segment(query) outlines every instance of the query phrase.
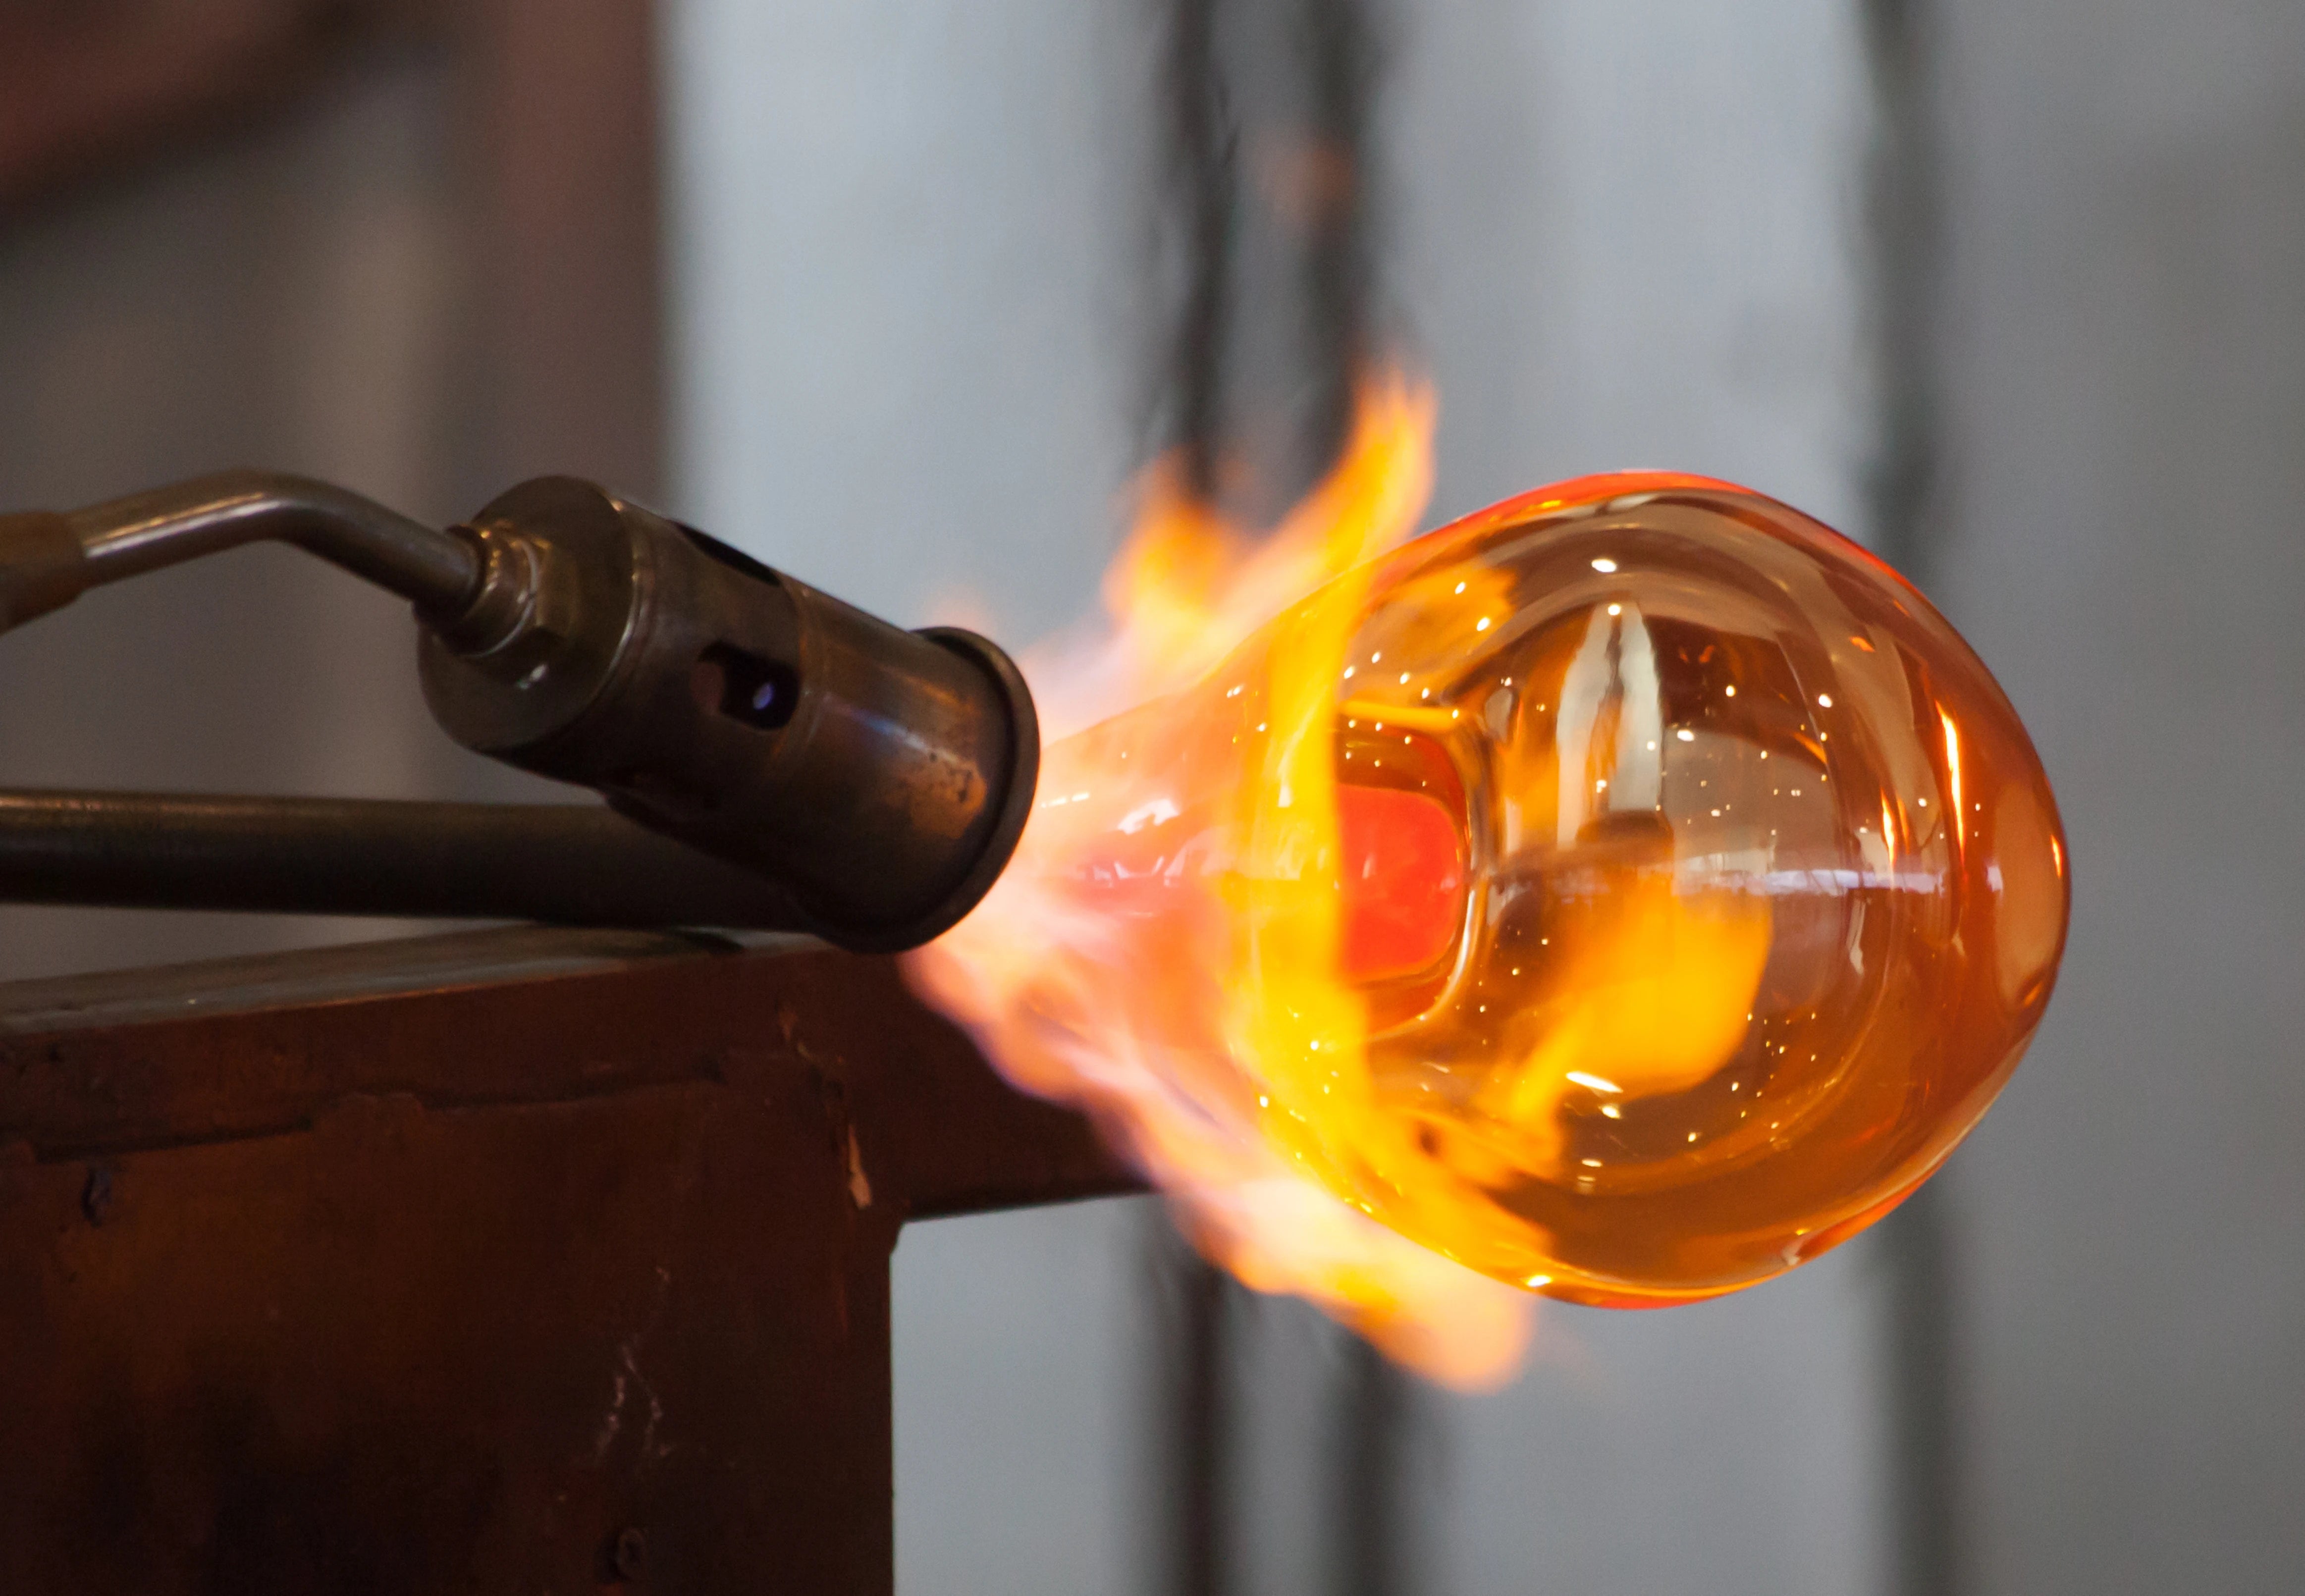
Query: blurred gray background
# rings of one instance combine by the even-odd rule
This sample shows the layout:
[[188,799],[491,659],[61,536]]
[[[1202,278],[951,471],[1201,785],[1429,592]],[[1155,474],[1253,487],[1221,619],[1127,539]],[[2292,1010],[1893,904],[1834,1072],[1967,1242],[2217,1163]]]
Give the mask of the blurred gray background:
[[[1403,1558],[1385,1589],[1444,1593],[2279,1592],[2300,1588],[2305,1491],[2305,864],[2292,817],[2305,624],[2305,7],[2256,0],[1398,0],[1378,6],[1372,273],[1385,316],[1441,389],[1439,520],[1555,476],[1637,464],[1722,474],[1808,507],[1905,563],[1976,644],[2024,714],[2057,785],[2077,865],[2074,938],[2046,1028],[2003,1101],[1915,1212],[1786,1280],[1715,1304],[1638,1317],[1551,1310],[1519,1381],[1486,1397],[1403,1388],[1390,1454]],[[0,505],[61,505],[242,462],[313,471],[443,521],[541,468],[600,475],[896,619],[964,618],[1021,644],[1082,613],[1117,537],[1126,480],[1162,441],[1153,407],[1161,6],[1146,0],[491,0],[463,9],[394,4],[293,43],[295,91],[154,99],[140,141],[23,145],[23,118],[0,128]],[[1142,1201],[914,1227],[897,1268],[900,1582],[913,1592],[1170,1592],[1165,1428],[1178,1269],[1153,1203]],[[99,594],[0,645],[0,783],[420,795],[512,790],[433,732],[417,702],[405,617],[335,573],[260,549]],[[1340,1509],[1323,1484],[1352,1415],[1353,1349],[1292,1304],[1241,1300],[1229,1312],[1231,1592],[1376,1590],[1335,1558]],[[6,975],[125,964],[390,928],[0,910]],[[0,96],[33,105],[34,72],[1,13]]]

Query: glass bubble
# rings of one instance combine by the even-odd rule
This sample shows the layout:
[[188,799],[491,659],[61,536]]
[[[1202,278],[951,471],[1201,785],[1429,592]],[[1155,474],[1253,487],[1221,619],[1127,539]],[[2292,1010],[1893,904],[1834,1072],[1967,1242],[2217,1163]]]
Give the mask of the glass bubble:
[[[1927,1177],[1990,1105],[2043,1017],[2066,934],[2069,872],[2054,796],[2017,715],[1975,654],[1909,584],[1860,548],[1787,506],[1717,481],[1642,472],[1544,488],[1408,542],[1287,606],[1196,683],[1051,745],[1019,857],[982,908],[915,967],[1021,1085],[1083,1104],[1173,1197],[1204,1245],[1255,1283],[1314,1293],[1382,1336],[1395,1319],[1445,1326],[1458,1312],[1447,1281],[1359,1239],[1357,1213],[1494,1279],[1595,1304],[1656,1305],[1719,1295],[1783,1271],[1863,1228]],[[1344,1201],[1342,1226],[1301,1201],[1307,1182]]]
[[[1712,1295],[1792,1267],[1879,1218],[1930,1173],[1991,1104],[2041,1021],[2063,945],[2070,898],[2064,845],[2049,783],[2013,709],[1974,653],[1912,586],[1858,547],[1786,506],[1721,483],[1646,475],[1568,484],[1512,501],[1411,543],[1385,564],[1355,641],[1340,708],[1348,834],[1362,787],[1416,794],[1448,809],[1462,834],[1467,887],[1449,904],[1445,947],[1430,933],[1435,913],[1373,893],[1351,907],[1348,937],[1416,954],[1418,926],[1433,951],[1413,968],[1382,952],[1358,955],[1373,1016],[1367,1062],[1380,1108],[1415,1124],[1418,1150],[1499,1219],[1454,1240],[1465,1262],[1544,1289],[1583,1301],[1630,1306]],[[1410,1221],[1433,1209],[1429,1192],[1396,1213],[1399,1174],[1365,1167],[1346,1178],[1379,1217]],[[1392,892],[1429,895],[1435,870],[1407,872]]]

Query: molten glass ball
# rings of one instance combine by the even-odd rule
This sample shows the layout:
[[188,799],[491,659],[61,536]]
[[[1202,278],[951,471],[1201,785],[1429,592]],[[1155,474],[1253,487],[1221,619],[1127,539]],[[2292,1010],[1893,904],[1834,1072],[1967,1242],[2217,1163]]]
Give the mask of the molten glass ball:
[[1304,1206],[1279,1192],[1311,1182],[1388,1227],[1493,1278],[1595,1304],[1654,1305],[1732,1291],[1810,1259],[1885,1213],[1936,1167],[2005,1082],[2043,1015],[2064,940],[2070,888],[2051,789],[2015,712],[1974,654],[1910,585],[1860,548],[1786,506],[1720,482],[1643,472],[1545,488],[1405,544],[1287,608],[1197,684],[1052,746],[1018,867],[937,964],[951,1002],[1025,1084],[1086,1102],[1198,1217],[1203,1241],[1247,1278],[1313,1290],[1380,1325],[1409,1292],[1307,1235]]
[[[1929,1174],[1990,1105],[2042,1018],[2063,943],[2070,899],[2063,839],[2047,778],[2013,710],[1977,657],[1914,589],[1860,548],[1786,507],[1719,483],[1646,478],[1592,480],[1513,501],[1408,546],[1380,573],[1342,684],[1341,811],[1369,892],[1348,891],[1346,951],[1370,994],[1369,1065],[1379,1103],[1415,1125],[1417,1148],[1487,1203],[1544,1236],[1533,1283],[1585,1301],[1632,1304],[1713,1295],[1796,1265],[1877,1218]],[[1434,895],[1455,873],[1438,840],[1442,814],[1454,823],[1469,890],[1443,905]],[[1494,1243],[1475,1267],[1518,1272],[1523,1252]],[[1389,1181],[1366,1167],[1356,1183],[1383,1215]]]

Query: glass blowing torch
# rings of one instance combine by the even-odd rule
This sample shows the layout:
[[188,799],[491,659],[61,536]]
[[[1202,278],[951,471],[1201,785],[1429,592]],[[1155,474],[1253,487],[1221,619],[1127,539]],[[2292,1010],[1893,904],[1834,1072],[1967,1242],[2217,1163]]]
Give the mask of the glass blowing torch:
[[971,910],[1008,863],[1030,809],[1040,760],[1036,712],[1015,664],[987,639],[954,628],[906,632],[828,597],[702,533],[579,480],[547,477],[514,488],[463,526],[434,529],[339,488],[288,475],[246,471],[217,475],[72,512],[0,514],[0,632],[64,607],[89,589],[257,540],[286,541],[410,600],[420,627],[419,669],[428,706],[457,743],[526,771],[592,789],[607,806],[466,804],[17,792],[0,794],[0,901],[802,930],[863,952],[901,949],[931,939]]

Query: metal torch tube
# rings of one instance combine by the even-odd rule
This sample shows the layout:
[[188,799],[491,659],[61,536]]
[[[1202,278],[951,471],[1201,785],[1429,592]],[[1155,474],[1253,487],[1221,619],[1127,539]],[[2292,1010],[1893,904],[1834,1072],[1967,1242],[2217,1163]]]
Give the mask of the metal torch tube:
[[969,633],[909,633],[820,594],[711,539],[574,479],[540,479],[502,496],[468,526],[438,531],[321,481],[237,471],[76,510],[0,515],[0,632],[58,609],[88,589],[263,539],[289,542],[412,601],[425,632],[421,655],[428,700],[443,726],[464,745],[535,773],[591,787],[657,836],[600,811],[48,794],[0,797],[0,900],[417,917],[520,918],[595,925],[693,924],[810,930],[854,950],[917,946],[968,913],[1007,863],[1029,811],[1038,768],[1038,724],[1024,679],[997,647]]
[[481,556],[477,548],[454,533],[429,527],[356,495],[321,482],[281,473],[241,471],[216,474],[64,514],[62,519],[79,542],[85,563],[82,586],[100,585],[253,541],[285,540],[436,613],[456,614],[480,585]]
[[601,807],[0,791],[0,902],[150,909],[239,911],[392,918],[522,920],[583,926],[796,930],[803,921],[787,896],[770,881],[641,828]]

